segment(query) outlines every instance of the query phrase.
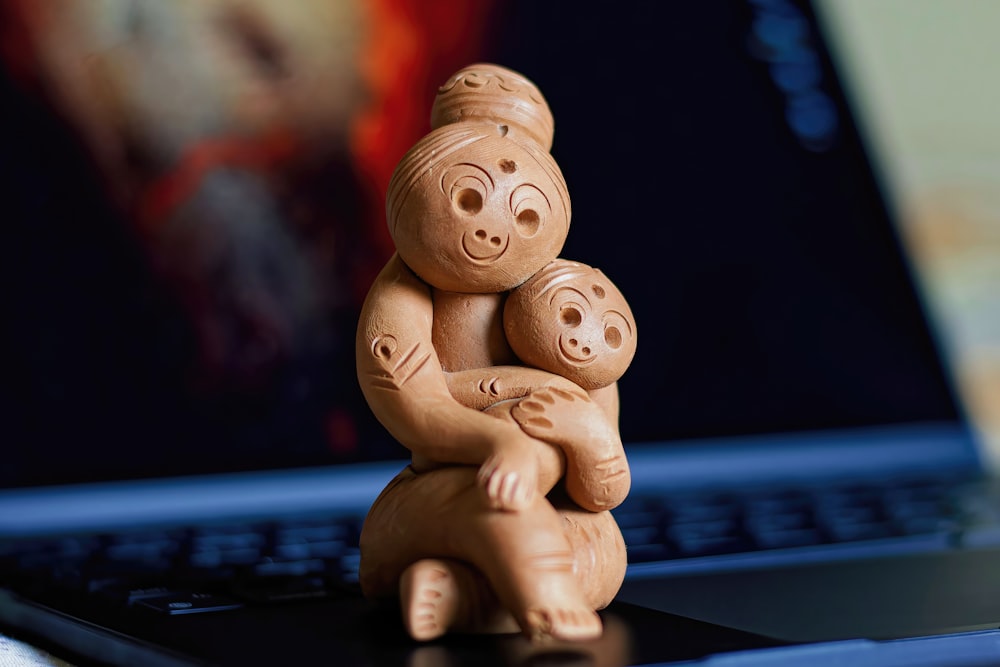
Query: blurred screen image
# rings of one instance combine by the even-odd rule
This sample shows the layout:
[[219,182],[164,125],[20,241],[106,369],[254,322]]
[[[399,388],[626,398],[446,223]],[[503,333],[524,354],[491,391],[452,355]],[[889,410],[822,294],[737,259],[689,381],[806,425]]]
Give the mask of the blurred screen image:
[[[13,234],[8,263],[16,304],[11,353],[19,370],[10,383],[16,397],[13,471],[35,471],[56,482],[86,471],[109,477],[237,469],[399,456],[404,452],[374,425],[352,380],[355,318],[369,284],[393,250],[383,221],[384,191],[396,160],[425,131],[436,82],[480,55],[490,3],[458,5],[448,11],[407,0],[324,0],[290,3],[221,0],[168,3],[138,0],[91,3],[11,0],[0,5],[4,29],[5,145],[5,216]],[[4,483],[46,481],[14,477]]]
[[573,201],[573,224],[563,256],[599,267],[628,297],[641,332],[637,357],[621,383],[623,439],[631,443],[956,419],[957,409],[890,221],[864,157],[838,78],[820,35],[811,33],[808,3],[785,1],[615,4],[377,0],[300,2],[111,0],[103,3],[7,0],[0,4],[5,107],[2,171],[10,321],[11,444],[0,484],[20,485],[327,464],[407,455],[372,418],[355,381],[353,342],[358,308],[374,276],[392,252],[382,212],[386,185],[398,159],[426,131],[435,88],[462,65],[487,59],[519,71],[539,85],[556,117],[554,155],[566,178]]

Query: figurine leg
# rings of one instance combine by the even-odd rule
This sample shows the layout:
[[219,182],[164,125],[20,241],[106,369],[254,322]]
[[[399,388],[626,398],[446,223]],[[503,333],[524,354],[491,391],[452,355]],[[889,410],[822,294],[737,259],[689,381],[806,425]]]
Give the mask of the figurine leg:
[[[408,567],[403,573],[400,584],[400,597],[404,623],[410,635],[417,640],[431,640],[451,631],[474,633],[504,633],[517,631],[516,620],[501,607],[486,580],[466,563],[448,559],[423,559]],[[594,513],[583,511],[568,502],[558,509],[577,564],[575,570],[578,583],[592,609],[601,609],[608,605],[621,586],[626,567],[625,546],[617,525],[609,512]]]
[[626,547],[619,527],[610,511],[591,512],[580,509],[567,499],[550,498],[562,519],[564,531],[574,553],[577,565],[576,575],[592,609],[602,609],[607,606],[618,592],[624,579],[627,564]]
[[406,568],[400,582],[400,597],[404,624],[412,638],[423,641],[434,639],[450,631],[477,633],[504,633],[515,632],[519,629],[513,617],[502,608],[487,581],[467,564],[452,559],[423,559]]
[[[537,492],[541,495],[547,495],[566,473],[566,458],[558,444],[538,440],[536,450],[538,464],[537,475]],[[487,408],[482,412],[517,425],[517,420],[512,416],[512,411],[519,403],[521,399],[502,401]]]
[[566,456],[565,486],[571,498],[584,509],[596,511],[611,509],[622,502],[630,489],[631,479],[627,459],[617,430],[598,403],[556,388],[543,388],[534,391],[512,408],[511,415],[529,436],[560,446]]
[[547,499],[538,496],[527,509],[515,513],[490,509],[475,482],[476,470],[472,467],[452,467],[418,474],[409,469],[396,478],[376,501],[362,531],[361,586],[368,596],[396,595],[403,573],[411,564],[426,558],[452,558],[467,561],[484,574],[503,607],[510,611],[524,632],[534,638],[584,639],[599,636],[602,624],[584,590],[598,582],[582,585],[576,574],[576,558],[561,517]]
[[577,576],[577,555],[564,531],[563,520],[546,499],[540,497],[534,507],[520,513],[497,513],[469,527],[466,546],[471,560],[486,576],[503,605],[510,610],[525,633],[537,641],[549,637],[568,640],[587,639],[601,635],[601,623],[585,590],[598,582],[582,582]]

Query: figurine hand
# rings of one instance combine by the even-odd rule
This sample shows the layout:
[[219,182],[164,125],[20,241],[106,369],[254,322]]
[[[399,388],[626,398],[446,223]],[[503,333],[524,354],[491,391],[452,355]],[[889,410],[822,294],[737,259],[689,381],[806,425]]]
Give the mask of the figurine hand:
[[565,456],[565,488],[571,498],[584,509],[597,512],[614,508],[622,502],[630,490],[631,478],[628,462],[615,424],[611,422],[602,407],[585,395],[556,388],[542,388],[535,391],[512,408],[510,414],[526,433],[539,440],[559,446]]
[[538,483],[538,461],[532,447],[523,443],[508,443],[500,448],[482,464],[478,472],[477,481],[486,494],[490,507],[501,510],[518,511],[528,508],[534,501]]

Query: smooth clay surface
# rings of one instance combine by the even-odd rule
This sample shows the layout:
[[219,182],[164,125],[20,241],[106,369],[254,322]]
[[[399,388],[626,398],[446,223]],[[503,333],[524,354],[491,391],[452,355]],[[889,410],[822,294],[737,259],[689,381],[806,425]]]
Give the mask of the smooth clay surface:
[[388,188],[387,220],[397,251],[374,282],[363,309],[357,336],[357,370],[363,391],[375,415],[412,454],[412,463],[384,489],[367,516],[361,538],[361,586],[370,598],[399,597],[406,626],[414,639],[429,640],[450,631],[503,632],[519,629],[532,638],[587,639],[602,633],[597,610],[608,604],[621,585],[627,560],[621,533],[609,511],[629,492],[630,474],[617,427],[617,381],[635,354],[636,326],[624,297],[602,273],[586,265],[557,259],[569,230],[571,210],[566,184],[551,154],[554,120],[539,90],[521,75],[494,65],[480,64],[461,69],[440,89],[432,110],[432,130],[401,159]]

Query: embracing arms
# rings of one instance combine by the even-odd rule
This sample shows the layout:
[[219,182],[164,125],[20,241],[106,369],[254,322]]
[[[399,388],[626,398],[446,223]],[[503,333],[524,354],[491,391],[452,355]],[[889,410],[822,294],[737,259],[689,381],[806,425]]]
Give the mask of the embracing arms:
[[618,430],[618,396],[616,383],[588,392],[566,378],[545,371],[523,366],[495,366],[445,374],[448,386],[455,399],[464,405],[500,416],[507,414],[526,433],[539,440],[559,448],[563,456],[553,480],[550,467],[543,470],[541,491],[546,492],[552,487],[548,484],[565,474],[566,489],[570,497],[583,508],[593,511],[611,509],[622,502],[630,489],[630,471]]
[[375,415],[396,439],[411,451],[415,469],[429,468],[436,464],[464,464],[480,466],[479,479],[493,507],[516,509],[529,505],[536,492],[540,444],[514,423],[499,420],[461,404],[452,397],[432,341],[433,305],[430,289],[412,273],[398,257],[394,256],[379,275],[363,307],[356,339],[357,373],[362,390]]

